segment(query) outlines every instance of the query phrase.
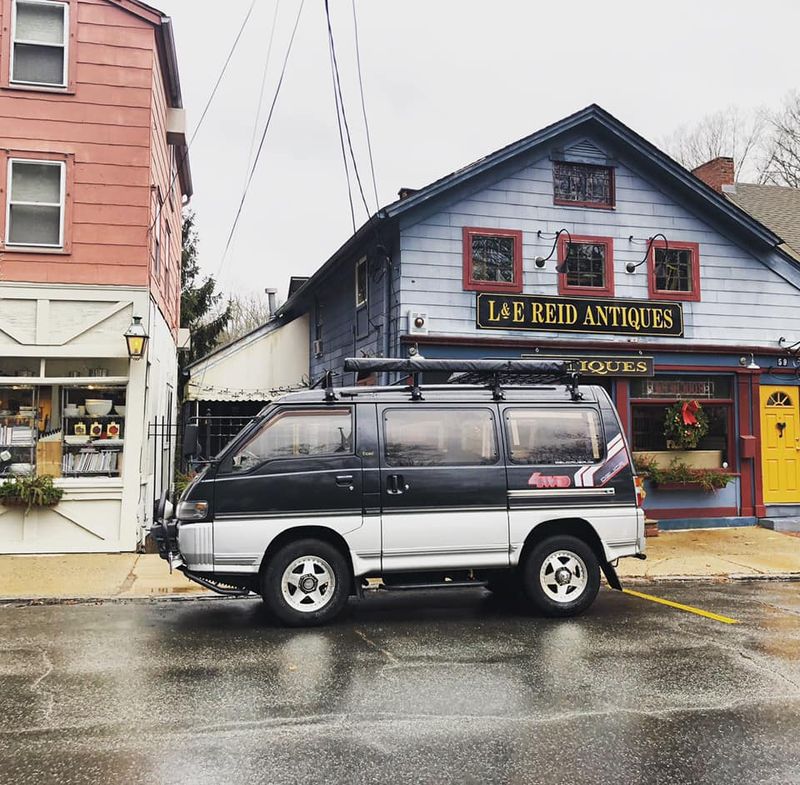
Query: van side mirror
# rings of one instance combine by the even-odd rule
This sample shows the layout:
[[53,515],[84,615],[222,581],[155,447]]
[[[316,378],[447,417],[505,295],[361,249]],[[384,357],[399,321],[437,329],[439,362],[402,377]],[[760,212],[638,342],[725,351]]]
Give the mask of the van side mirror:
[[196,424],[189,424],[185,426],[182,445],[182,454],[184,458],[189,459],[194,457],[199,454],[200,450],[199,439],[199,426]]

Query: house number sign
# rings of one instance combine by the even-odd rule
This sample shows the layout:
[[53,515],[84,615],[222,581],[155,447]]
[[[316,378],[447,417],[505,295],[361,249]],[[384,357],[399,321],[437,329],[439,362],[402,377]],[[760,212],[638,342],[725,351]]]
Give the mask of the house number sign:
[[506,295],[480,292],[476,297],[476,326],[480,329],[570,332],[683,337],[683,303],[645,300],[596,298],[573,298],[533,295]]

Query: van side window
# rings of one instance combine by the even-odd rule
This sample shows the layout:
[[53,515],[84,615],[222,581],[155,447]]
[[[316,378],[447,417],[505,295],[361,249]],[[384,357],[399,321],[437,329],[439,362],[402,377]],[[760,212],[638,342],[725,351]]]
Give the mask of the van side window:
[[349,408],[324,408],[280,411],[263,425],[234,455],[231,469],[233,473],[248,471],[268,460],[274,459],[349,454],[353,452],[353,430],[352,413]]
[[601,459],[603,451],[600,421],[597,412],[591,409],[563,409],[541,408],[537,409],[505,409],[505,420],[511,463],[541,465],[595,463]]
[[423,408],[415,407],[402,409],[388,409],[384,411],[384,455],[388,465],[398,467],[473,465],[489,465],[497,463],[498,457],[493,414],[490,409],[444,408]]

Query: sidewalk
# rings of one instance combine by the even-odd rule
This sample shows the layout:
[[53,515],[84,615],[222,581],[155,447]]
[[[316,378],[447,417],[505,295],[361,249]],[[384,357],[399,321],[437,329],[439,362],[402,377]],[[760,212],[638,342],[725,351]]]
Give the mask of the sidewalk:
[[[155,554],[77,554],[73,555],[0,556],[0,600],[62,600],[111,599],[115,600],[215,596],[177,572],[170,575],[167,564]],[[625,559],[620,561],[618,570],[621,580],[636,583],[673,579],[698,579],[713,580],[782,578],[800,580],[800,538],[755,527],[678,531],[666,532],[647,541],[648,560]]]

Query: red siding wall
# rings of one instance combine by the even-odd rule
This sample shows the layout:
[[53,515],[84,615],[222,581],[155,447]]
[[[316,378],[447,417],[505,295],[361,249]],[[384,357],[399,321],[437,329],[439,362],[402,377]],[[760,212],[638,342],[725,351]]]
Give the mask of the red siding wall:
[[[168,176],[164,168],[172,149],[167,145],[165,125],[166,101],[156,50],[156,31],[152,24],[104,0],[70,0],[71,29],[70,87],[62,93],[12,87],[8,85],[11,26],[11,0],[0,0],[0,236],[0,244],[5,238],[6,179],[5,174],[8,152],[34,157],[40,153],[68,154],[66,243],[64,250],[49,253],[2,250],[0,276],[4,281],[49,282],[98,285],[154,285],[154,296],[171,326],[177,326],[178,283],[169,297],[163,291],[163,264],[160,279],[151,278],[153,244],[148,231],[154,220],[152,192],[158,184],[166,196]],[[180,193],[175,193],[175,210],[167,203],[161,217],[171,222],[173,243],[169,258],[176,263],[180,245]]]

